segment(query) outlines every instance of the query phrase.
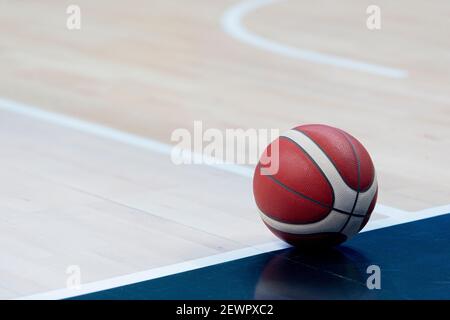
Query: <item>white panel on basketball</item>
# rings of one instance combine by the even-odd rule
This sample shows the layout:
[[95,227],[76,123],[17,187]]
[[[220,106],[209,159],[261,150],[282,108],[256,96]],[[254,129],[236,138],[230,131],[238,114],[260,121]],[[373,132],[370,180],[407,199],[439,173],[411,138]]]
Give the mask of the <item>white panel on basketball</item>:
[[[356,205],[353,213],[355,214],[366,215],[377,189],[377,179],[375,174],[371,187],[367,190],[363,192],[359,193]],[[348,237],[352,236],[358,232],[365,217],[352,216],[345,227],[341,232]]]
[[260,211],[261,218],[270,226],[277,230],[288,233],[295,234],[308,234],[326,232],[339,232],[347,221],[348,215],[337,212],[332,210],[325,218],[319,221],[313,223],[305,224],[296,224],[284,223],[273,219],[269,217]]
[[307,136],[301,132],[294,130],[290,130],[282,134],[282,136],[289,138],[298,145],[315,161],[331,184],[334,194],[334,203],[333,208],[341,210],[349,213],[352,211],[357,192],[348,187],[334,165],[325,153]]
[[358,198],[354,211],[354,215],[355,214],[365,215],[370,205],[377,190],[377,185],[378,187],[376,175],[374,172],[374,179],[369,189],[363,192],[360,192]]

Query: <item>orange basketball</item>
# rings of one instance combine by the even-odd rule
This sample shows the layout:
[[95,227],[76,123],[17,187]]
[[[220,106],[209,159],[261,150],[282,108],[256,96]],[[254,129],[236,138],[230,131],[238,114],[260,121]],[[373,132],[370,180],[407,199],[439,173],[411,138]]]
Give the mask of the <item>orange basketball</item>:
[[[342,130],[330,126],[313,124],[298,126],[286,132],[268,146],[255,170],[253,184],[254,196],[263,221],[274,234],[285,241],[296,246],[326,246],[339,244],[359,232],[367,223],[376,203],[378,187],[375,170],[371,158],[362,144],[355,138]],[[265,170],[269,165],[275,167],[276,171]]]

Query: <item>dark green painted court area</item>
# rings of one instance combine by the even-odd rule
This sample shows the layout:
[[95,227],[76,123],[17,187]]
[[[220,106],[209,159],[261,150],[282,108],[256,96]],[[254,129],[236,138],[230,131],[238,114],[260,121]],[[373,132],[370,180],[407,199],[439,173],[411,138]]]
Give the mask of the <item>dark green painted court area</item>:
[[[301,252],[294,249],[287,249],[255,256],[178,274],[77,297],[76,299],[305,299],[450,299],[450,214],[362,233],[335,249],[321,252]],[[371,275],[366,272],[369,265],[378,265],[381,271],[381,289],[369,290],[366,285],[367,278]]]

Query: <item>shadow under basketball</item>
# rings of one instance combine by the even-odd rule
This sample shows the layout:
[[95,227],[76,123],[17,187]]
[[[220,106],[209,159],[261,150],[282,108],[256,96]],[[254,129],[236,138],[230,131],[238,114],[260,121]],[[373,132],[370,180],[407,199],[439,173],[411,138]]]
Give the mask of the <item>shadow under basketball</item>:
[[295,249],[284,251],[270,259],[263,270],[255,288],[254,299],[370,299],[376,298],[377,293],[367,288],[366,281],[369,276],[366,272],[367,267],[372,264],[365,256],[353,249],[342,246],[337,248],[331,248],[325,251],[302,251]]

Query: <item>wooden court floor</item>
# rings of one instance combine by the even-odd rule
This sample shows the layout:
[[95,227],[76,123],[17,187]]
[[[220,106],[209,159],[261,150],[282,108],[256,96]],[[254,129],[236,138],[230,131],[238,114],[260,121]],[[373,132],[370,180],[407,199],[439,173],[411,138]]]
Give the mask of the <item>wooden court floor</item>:
[[449,83],[450,63],[450,5],[445,1],[376,1],[382,10],[382,28],[374,32],[366,28],[366,8],[373,2],[350,0],[340,2],[277,0],[224,1],[190,0],[186,1],[138,0],[123,2],[76,0],[82,11],[82,29],[69,31],[66,27],[66,7],[74,1],[43,0],[38,2],[24,1],[2,1],[0,8],[0,151],[0,298],[17,298],[66,287],[68,265],[81,266],[83,284],[171,265],[277,241],[260,222],[251,194],[251,167],[236,173],[205,166],[177,166],[171,163],[168,154],[171,133],[178,128],[191,129],[195,119],[212,128],[274,128],[285,130],[302,123],[325,123],[342,128],[358,137],[372,154],[377,169],[380,188],[379,203],[372,224],[376,228],[378,221],[446,208],[450,203],[450,100]]

